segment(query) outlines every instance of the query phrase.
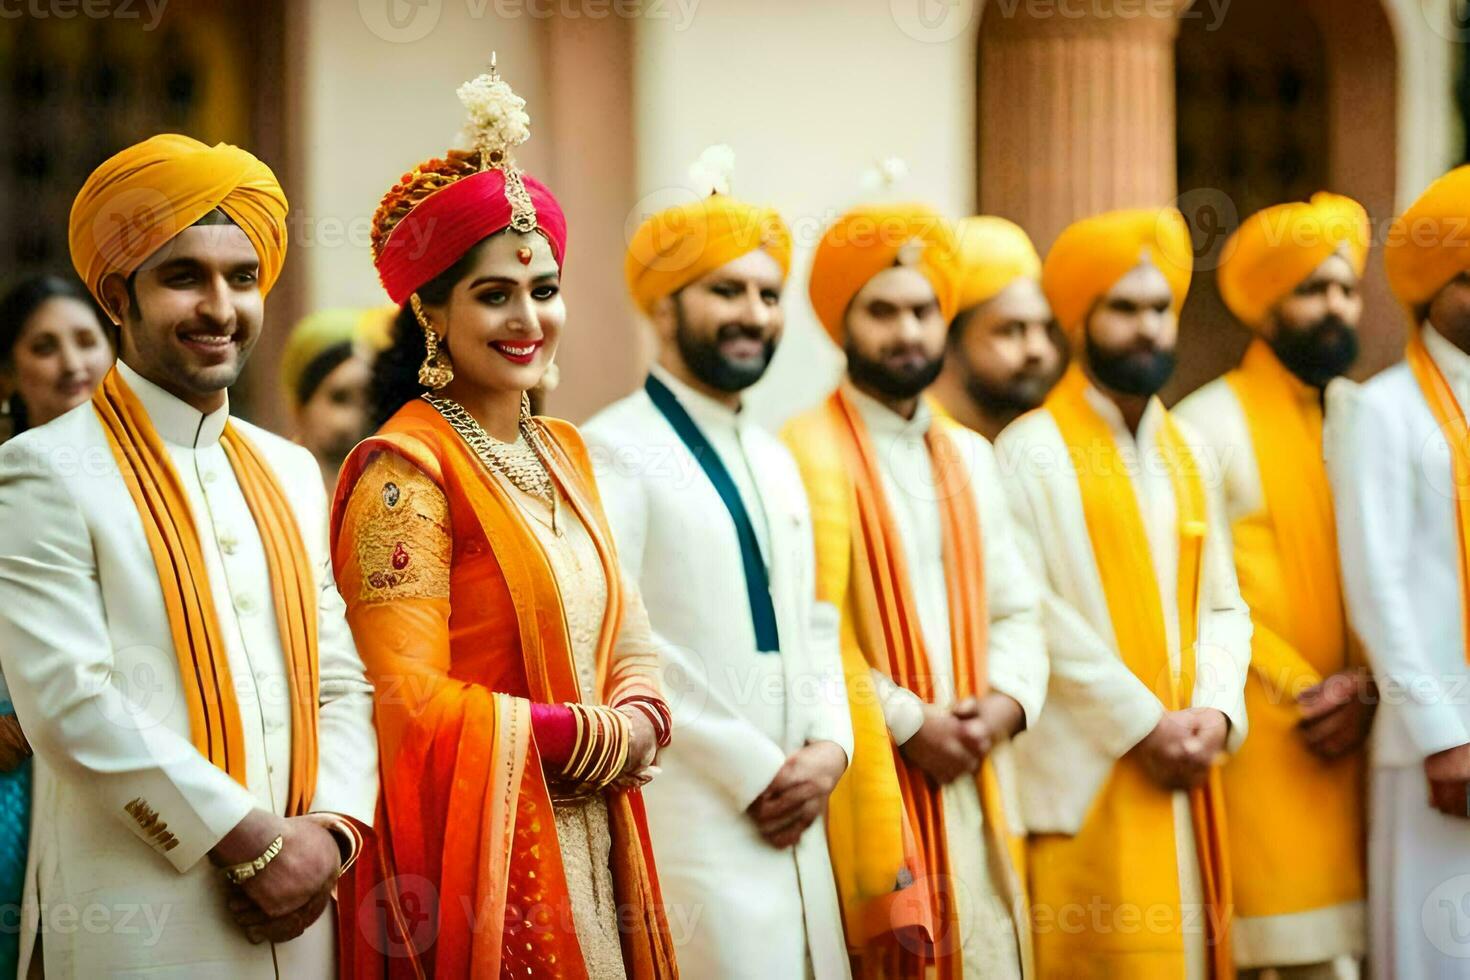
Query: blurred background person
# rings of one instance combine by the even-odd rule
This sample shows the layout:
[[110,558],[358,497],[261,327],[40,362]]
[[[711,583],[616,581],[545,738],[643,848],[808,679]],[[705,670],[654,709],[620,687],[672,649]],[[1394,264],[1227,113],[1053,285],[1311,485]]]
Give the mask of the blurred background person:
[[1031,240],[1018,225],[997,216],[979,216],[960,220],[954,229],[959,246],[958,312],[950,324],[944,367],[930,392],[938,409],[993,442],[1005,426],[1026,412],[1038,407],[1060,378],[1068,360],[1065,341],[1040,286],[1041,261]]
[[[88,400],[114,360],[114,350],[90,297],[69,279],[47,275],[22,280],[0,299],[0,384],[7,393],[3,406],[8,424],[0,438],[7,438],[31,427],[42,425]],[[0,675],[0,911],[10,923],[18,915],[27,856],[30,789],[30,749],[11,706],[8,688]],[[0,975],[13,975],[17,970],[19,931],[10,927],[0,931]]]
[[317,460],[328,494],[333,491],[342,462],[354,446],[370,432],[368,389],[377,352],[386,345],[395,308],[343,309],[321,310],[302,319],[292,331],[282,355],[281,390],[291,409],[293,440],[308,449]]

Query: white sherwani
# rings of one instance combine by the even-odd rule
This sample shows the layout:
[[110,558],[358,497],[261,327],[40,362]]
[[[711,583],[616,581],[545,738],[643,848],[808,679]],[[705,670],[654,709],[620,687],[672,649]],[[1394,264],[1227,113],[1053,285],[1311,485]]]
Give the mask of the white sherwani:
[[608,408],[582,428],[597,469],[599,486],[624,567],[638,581],[660,649],[663,688],[674,711],[673,741],[659,758],[663,773],[644,789],[657,867],[682,976],[717,978],[846,978],[849,966],[823,820],[813,823],[794,849],[777,850],[764,843],[746,809],[769,784],[789,755],[810,741],[830,740],[852,755],[852,734],[840,664],[835,609],[816,602],[813,536],[803,482],[785,446],[750,420],[654,369],[715,450],[734,481],[754,527],[768,571],[781,651],[758,653],[737,532],[728,510],[693,454],[642,389]]
[[[1369,874],[1370,952],[1374,976],[1402,979],[1465,977],[1470,971],[1470,820],[1450,817],[1430,808],[1423,759],[1436,752],[1470,742],[1470,673],[1466,660],[1454,492],[1448,446],[1407,363],[1401,361],[1358,388],[1344,384],[1329,388],[1330,424],[1324,436],[1337,511],[1339,550],[1349,619],[1375,671],[1381,696],[1371,743]],[[1426,325],[1425,343],[1461,405],[1470,405],[1470,358]]]
[[[291,943],[251,945],[226,912],[224,884],[205,854],[254,807],[282,813],[288,789],[291,749],[289,689],[263,547],[220,441],[229,408],[204,416],[119,363],[118,370],[146,409],[183,483],[199,535],[243,722],[247,764],[246,786],[238,784],[194,749],[158,575],[143,529],[90,402],[0,448],[0,657],[20,721],[36,752],[30,855],[22,917],[21,976],[40,940],[46,974],[58,978],[111,976],[268,978],[329,977],[336,971],[333,909]],[[313,810],[337,812],[371,824],[378,788],[370,687],[347,627],[328,561],[325,501],[318,468],[308,452],[237,419],[240,428],[272,466],[289,496],[318,579],[320,677],[319,768]]]
[[[1357,962],[1364,954],[1366,927],[1364,902],[1355,901],[1298,913],[1265,917],[1237,917],[1231,927],[1237,966],[1244,968],[1301,963],[1325,963],[1336,960],[1337,977],[1357,977]],[[1243,407],[1230,382],[1223,377],[1213,380],[1183,400],[1174,410],[1175,419],[1189,424],[1202,440],[1208,474],[1218,474],[1229,531],[1239,521],[1261,513],[1267,507],[1253,440]],[[1301,466],[1315,465],[1314,460],[1303,460]]]
[[[955,701],[949,609],[940,520],[926,435],[934,420],[929,404],[921,398],[913,419],[906,419],[846,382],[845,388],[866,427],[881,474],[883,490],[899,535],[929,659],[936,705],[947,710]],[[991,447],[983,437],[955,425],[948,433],[969,463],[984,549],[984,572],[989,618],[987,678],[990,687],[1017,700],[1030,723],[1042,713],[1048,673],[1039,608],[1040,592],[1019,551]],[[1020,977],[1021,965],[1012,911],[998,889],[990,867],[978,790],[974,779],[958,779],[944,786],[941,793],[951,870],[962,884],[957,892],[962,929],[964,977]],[[921,700],[874,670],[890,734],[900,746],[917,732],[924,720]],[[1007,742],[992,753],[1012,834],[1025,833],[1011,747]]]
[[[1163,704],[1118,655],[1109,609],[1091,545],[1076,472],[1053,416],[1043,408],[1014,421],[997,439],[997,455],[1030,564],[1048,585],[1043,606],[1052,677],[1044,713],[1017,744],[1026,825],[1032,833],[1077,834],[1117,761],[1153,730],[1165,711]],[[1238,589],[1218,473],[1210,471],[1208,455],[1199,454],[1211,521],[1204,556],[1196,652],[1196,683],[1190,705],[1219,709],[1231,722],[1226,749],[1233,752],[1247,734],[1243,693],[1250,657],[1251,619]],[[1172,480],[1154,449],[1165,414],[1157,397],[1148,404],[1135,438],[1116,405],[1089,384],[1085,396],[1109,426],[1136,493],[1157,578],[1173,667],[1179,669],[1177,510]],[[1175,837],[1182,903],[1198,908],[1203,900],[1187,793],[1174,793]],[[1185,948],[1189,978],[1204,978],[1207,970],[1204,922],[1197,918],[1186,922]],[[1199,444],[1181,424],[1190,445]]]

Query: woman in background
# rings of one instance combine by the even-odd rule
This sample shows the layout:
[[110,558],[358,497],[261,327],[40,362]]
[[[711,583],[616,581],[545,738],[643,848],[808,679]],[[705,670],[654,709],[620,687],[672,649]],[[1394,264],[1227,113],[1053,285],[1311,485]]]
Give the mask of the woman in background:
[[[88,294],[69,280],[53,276],[41,276],[18,282],[0,301],[0,388],[9,393],[0,409],[10,423],[4,439],[45,423],[88,401],[114,361],[114,350]],[[27,857],[30,802],[30,748],[11,706],[7,689],[0,675],[0,976],[13,976],[17,970],[20,902]]]

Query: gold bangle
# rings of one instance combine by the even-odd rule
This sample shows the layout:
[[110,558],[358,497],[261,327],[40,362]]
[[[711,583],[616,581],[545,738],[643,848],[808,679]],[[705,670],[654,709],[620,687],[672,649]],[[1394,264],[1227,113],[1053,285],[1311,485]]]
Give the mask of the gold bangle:
[[221,873],[232,883],[238,885],[252,878],[259,873],[279,854],[283,847],[283,836],[278,835],[256,859],[221,869]]

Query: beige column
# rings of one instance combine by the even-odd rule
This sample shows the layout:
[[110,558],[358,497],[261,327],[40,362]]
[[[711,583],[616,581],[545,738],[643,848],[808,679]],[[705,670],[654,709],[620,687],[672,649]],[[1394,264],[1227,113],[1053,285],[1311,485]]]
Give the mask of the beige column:
[[1066,225],[1082,216],[1114,208],[1164,205],[1176,196],[1174,43],[1180,4],[1157,0],[988,0],[982,14],[979,47],[978,125],[979,158],[977,199],[982,212],[1007,217],[1025,227],[1043,252]]

